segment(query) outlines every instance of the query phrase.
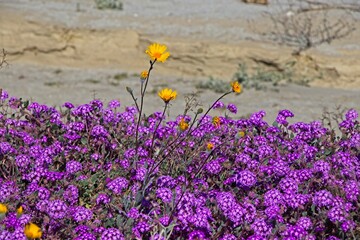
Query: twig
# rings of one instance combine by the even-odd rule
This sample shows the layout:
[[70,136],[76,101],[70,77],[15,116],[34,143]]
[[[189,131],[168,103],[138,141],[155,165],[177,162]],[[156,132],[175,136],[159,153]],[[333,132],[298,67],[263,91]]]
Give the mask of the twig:
[[5,49],[2,49],[2,54],[0,62],[0,70],[2,68],[5,63],[6,67],[8,64],[8,62],[6,60],[7,53],[6,53]]

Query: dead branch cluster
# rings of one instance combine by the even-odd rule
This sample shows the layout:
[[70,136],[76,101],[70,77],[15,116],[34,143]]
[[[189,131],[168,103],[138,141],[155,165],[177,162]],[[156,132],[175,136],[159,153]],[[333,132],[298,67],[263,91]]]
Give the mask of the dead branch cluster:
[[298,54],[303,51],[317,46],[326,43],[330,44],[334,40],[343,38],[352,33],[355,29],[356,20],[352,14],[360,12],[360,1],[355,1],[352,3],[335,3],[331,1],[307,0],[277,0],[272,4],[276,4],[278,10],[270,12],[266,12],[266,16],[271,19],[272,29],[270,32],[263,33],[267,38],[282,44],[294,47],[294,54]]

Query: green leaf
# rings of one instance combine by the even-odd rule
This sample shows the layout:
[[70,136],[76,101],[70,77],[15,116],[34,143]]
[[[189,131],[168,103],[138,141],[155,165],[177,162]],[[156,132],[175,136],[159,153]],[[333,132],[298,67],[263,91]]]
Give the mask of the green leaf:
[[313,203],[311,206],[311,210],[314,215],[318,215],[316,213],[315,205]]
[[136,195],[135,201],[137,206],[141,201],[142,199],[142,196],[141,191],[138,191]]
[[121,215],[118,215],[116,218],[116,224],[119,229],[121,227],[119,226],[123,226],[123,217],[122,219]]
[[108,219],[105,223],[105,225],[104,223],[105,228],[113,227],[114,225],[114,220],[112,219]]
[[91,182],[94,183],[97,181],[98,177],[95,173],[91,178]]
[[332,150],[330,149],[325,149],[324,153],[327,157],[328,156],[332,154]]

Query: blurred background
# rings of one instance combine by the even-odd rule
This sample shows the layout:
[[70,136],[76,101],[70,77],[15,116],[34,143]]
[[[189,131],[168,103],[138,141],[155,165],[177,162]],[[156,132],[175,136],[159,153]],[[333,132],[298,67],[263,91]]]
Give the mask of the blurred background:
[[163,103],[156,96],[157,91],[165,86],[178,90],[179,98],[173,105],[170,115],[175,116],[181,113],[189,96],[196,96],[197,102],[205,107],[209,106],[221,93],[228,90],[230,81],[238,79],[246,88],[241,96],[227,98],[223,102],[238,104],[239,112],[236,117],[244,116],[263,109],[268,113],[267,120],[272,121],[279,110],[287,108],[295,112],[295,121],[321,120],[326,112],[339,112],[349,108],[360,109],[360,1],[355,0],[160,0],[0,0],[0,43],[1,55],[0,87],[9,92],[10,96],[20,97],[49,105],[60,106],[67,101],[77,104],[84,104],[97,97],[105,102],[118,98],[124,106],[132,104],[131,96],[125,91],[127,86],[133,88],[135,94],[139,87],[139,73],[149,67],[148,59],[144,52],[150,43],[157,42],[167,45],[171,55],[166,63],[156,63],[149,87],[147,112],[160,111]]

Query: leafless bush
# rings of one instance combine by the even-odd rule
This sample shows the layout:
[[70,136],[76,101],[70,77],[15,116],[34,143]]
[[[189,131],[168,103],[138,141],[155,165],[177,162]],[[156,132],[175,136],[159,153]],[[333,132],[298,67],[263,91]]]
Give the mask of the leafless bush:
[[326,43],[330,44],[334,40],[343,38],[352,33],[355,29],[355,20],[353,14],[356,12],[360,12],[360,3],[359,1],[351,3],[335,3],[331,1],[322,2],[319,0],[315,1],[305,0],[277,0],[271,3],[275,4],[277,9],[271,12],[266,12],[266,16],[271,20],[272,26],[271,31],[264,33],[266,37],[281,44],[294,47],[294,54],[298,54],[310,48]]
[[8,65],[7,61],[6,60],[6,53],[5,49],[2,49],[2,52],[0,56],[0,70],[4,65]]
[[95,0],[96,5],[98,9],[110,9],[123,10],[123,5],[122,1],[118,0]]

